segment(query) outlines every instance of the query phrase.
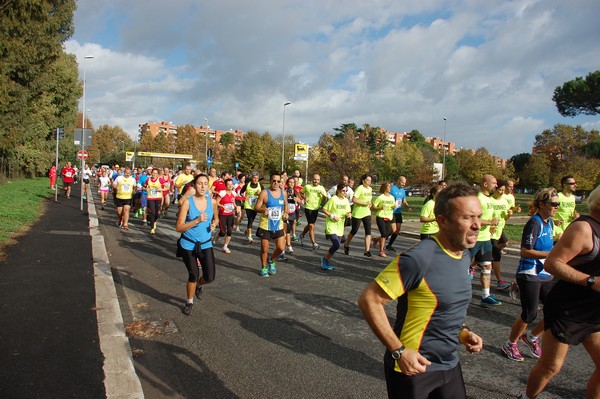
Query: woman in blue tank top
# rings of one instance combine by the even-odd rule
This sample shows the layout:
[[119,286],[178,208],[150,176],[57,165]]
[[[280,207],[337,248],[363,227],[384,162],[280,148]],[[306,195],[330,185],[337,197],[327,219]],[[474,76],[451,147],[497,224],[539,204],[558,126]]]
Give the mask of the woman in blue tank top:
[[[178,243],[178,254],[181,254],[184,263],[188,271],[187,300],[183,308],[183,313],[191,316],[194,293],[199,300],[202,294],[202,286],[213,281],[215,277],[215,261],[212,247],[211,232],[218,224],[217,204],[210,197],[208,189],[208,177],[204,174],[198,174],[194,180],[195,194],[179,204],[180,208],[176,224],[176,231],[182,233]],[[202,268],[202,277],[199,276],[199,264]]]

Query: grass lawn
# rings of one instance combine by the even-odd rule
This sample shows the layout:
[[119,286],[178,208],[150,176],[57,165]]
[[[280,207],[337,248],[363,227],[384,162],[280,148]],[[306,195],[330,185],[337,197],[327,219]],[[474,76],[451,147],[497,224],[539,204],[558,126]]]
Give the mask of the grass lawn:
[[42,208],[44,199],[54,194],[49,188],[49,178],[32,179],[10,181],[0,184],[0,202],[2,205],[0,208],[0,249],[9,243],[12,237],[17,234],[26,231],[31,224],[39,219]]

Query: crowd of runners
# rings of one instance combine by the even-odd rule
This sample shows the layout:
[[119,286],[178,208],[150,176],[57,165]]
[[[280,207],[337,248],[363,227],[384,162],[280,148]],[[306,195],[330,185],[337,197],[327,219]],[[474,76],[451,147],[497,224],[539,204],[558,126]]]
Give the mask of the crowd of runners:
[[[214,247],[226,254],[232,253],[229,245],[234,232],[243,233],[245,244],[250,245],[260,239],[258,276],[267,278],[277,273],[277,261],[288,261],[297,244],[316,252],[324,242],[317,242],[316,220],[322,216],[328,248],[320,259],[320,266],[326,273],[336,269],[332,259],[341,248],[346,256],[356,251],[369,259],[376,255],[384,259],[397,250],[393,246],[401,231],[403,220],[402,209],[412,209],[407,201],[406,179],[403,175],[393,182],[381,182],[378,194],[372,191],[373,176],[366,174],[355,180],[346,175],[327,190],[322,184],[320,174],[313,174],[306,182],[297,170],[289,177],[286,172],[275,172],[263,177],[254,172],[249,174],[223,172],[218,175],[213,167],[207,175],[187,165],[177,172],[155,167],[132,169],[116,165],[81,172],[82,184],[96,184],[102,210],[111,196],[115,205],[117,226],[128,231],[130,217],[141,218],[150,235],[156,234],[159,220],[171,212],[176,212],[176,231],[182,234],[177,243],[177,256],[181,257],[189,273],[183,314],[191,315],[195,297],[201,299],[203,285],[213,282],[215,275]],[[562,343],[568,345],[583,342],[598,366],[600,355],[591,353],[600,348],[600,324],[596,309],[580,313],[581,320],[563,319],[554,312],[550,328],[543,318],[528,332],[529,324],[535,321],[557,281],[544,267],[554,245],[562,242],[561,237],[568,225],[579,218],[575,205],[576,182],[572,176],[564,176],[561,193],[552,188],[539,189],[529,207],[530,218],[523,230],[516,281],[511,284],[501,279],[501,261],[508,242],[504,229],[508,220],[521,210],[514,197],[514,181],[483,174],[477,195],[481,211],[473,246],[467,247],[469,266],[464,278],[472,280],[478,271],[482,289],[481,306],[498,306],[503,304],[492,295],[492,272],[496,280],[494,288],[499,291],[510,290],[511,297],[520,300],[521,309],[501,350],[509,359],[520,362],[524,360],[518,345],[520,340],[534,357],[543,359],[532,378],[549,380],[557,371],[557,355],[561,363],[567,352],[555,353]],[[430,188],[420,212],[420,239],[436,241],[452,230],[441,231],[438,198],[445,198],[446,182],[441,180]],[[541,336],[548,327],[558,337],[551,340],[553,352],[549,360],[542,357]],[[70,198],[70,189],[78,173],[68,164],[61,171],[66,196]],[[600,273],[597,263],[586,282],[588,289],[595,287],[593,272]],[[482,342],[473,334],[471,345],[474,352]],[[352,240],[362,228],[364,236],[360,245]],[[594,389],[600,389],[600,376],[591,379]],[[536,390],[529,391],[534,398],[542,387],[538,381]],[[598,292],[589,300],[598,305]],[[372,220],[378,229],[373,238]],[[50,171],[51,187],[56,187]]]

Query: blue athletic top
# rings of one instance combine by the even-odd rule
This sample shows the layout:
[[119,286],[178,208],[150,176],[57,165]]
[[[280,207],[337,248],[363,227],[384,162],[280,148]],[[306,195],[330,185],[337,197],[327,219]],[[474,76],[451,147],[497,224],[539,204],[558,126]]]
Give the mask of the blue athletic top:
[[[197,241],[201,243],[201,249],[212,248],[212,239],[210,227],[210,223],[212,222],[214,214],[212,199],[207,195],[207,206],[206,208],[207,220],[189,229],[182,233],[180,243],[182,248],[188,250],[193,250]],[[196,206],[192,196],[188,198],[189,208],[186,218],[186,223],[187,223],[199,217],[202,213]]]
[[[546,224],[538,214],[534,214],[526,224],[523,230],[521,245],[522,248],[531,249],[539,251],[550,251],[553,246],[553,221],[549,218]],[[552,275],[545,271],[544,266],[545,259],[533,259],[521,257],[519,263],[517,271],[517,276],[528,280],[543,281],[549,281],[553,279]]]
[[267,211],[266,213],[261,213],[260,218],[259,227],[268,231],[277,231],[283,229],[283,219],[282,219],[285,207],[285,202],[287,201],[287,197],[284,191],[280,187],[280,198],[274,198],[268,188],[267,191],[268,198],[265,204]]
[[400,188],[398,187],[394,184],[392,187],[390,194],[395,198],[396,202],[393,213],[396,214],[400,214],[402,210],[402,205],[403,201],[406,197],[406,192],[404,188]]

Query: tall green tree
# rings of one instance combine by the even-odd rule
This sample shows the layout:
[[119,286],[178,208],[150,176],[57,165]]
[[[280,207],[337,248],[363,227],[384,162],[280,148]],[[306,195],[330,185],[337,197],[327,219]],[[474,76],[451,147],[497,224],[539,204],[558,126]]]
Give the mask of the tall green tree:
[[550,164],[551,173],[556,174],[563,173],[562,171],[567,170],[570,162],[575,156],[584,155],[589,143],[599,140],[597,131],[587,131],[580,126],[574,126],[561,124],[557,124],[551,130],[546,128],[542,133],[535,136],[534,153],[544,153]]
[[537,153],[532,155],[525,168],[521,176],[520,186],[536,190],[541,188],[548,187],[550,183],[550,164],[546,155]]
[[488,174],[494,175],[495,177],[499,178],[504,176],[504,171],[498,167],[494,158],[490,154],[487,149],[482,147],[474,151],[470,150],[463,150],[457,153],[455,157],[458,165],[458,172],[462,179],[471,184],[479,184],[483,175]]
[[245,138],[242,142],[236,154],[236,158],[240,164],[240,169],[245,172],[251,172],[255,171],[263,175],[265,174],[265,165],[266,167],[265,156],[266,148],[264,147],[262,138],[258,132],[250,130],[247,133]]
[[64,54],[63,44],[73,33],[73,13],[75,9],[75,1],[25,0],[15,0],[5,4],[0,15],[0,92],[0,118],[3,122],[0,128],[0,158],[18,167],[12,167],[8,174],[21,173],[27,176],[39,175],[48,168],[53,158],[51,130],[56,127],[71,128],[75,123],[77,100],[81,94],[81,88],[77,79],[77,66],[74,56]]
[[119,126],[102,125],[94,130],[93,139],[93,143],[88,149],[89,156],[88,163],[99,163],[97,162],[108,163],[115,162],[121,164],[125,163],[125,151],[133,149],[133,141],[127,133]]
[[[349,130],[344,133],[333,136],[328,133],[322,134],[317,145],[311,148],[309,156],[309,177],[314,173],[320,173],[323,184],[331,185],[339,182],[344,174],[357,179],[364,173],[374,172],[373,164],[368,156],[368,152],[360,142],[352,130]],[[330,159],[331,153],[336,153],[336,158],[333,163]]]
[[[380,179],[395,181],[399,176],[403,175],[408,178],[411,184],[418,184],[425,183],[420,181],[416,182],[413,179],[421,180],[422,176],[419,170],[427,167],[422,153],[418,147],[412,143],[402,141],[397,146],[393,146],[388,147],[384,150],[381,162],[380,175]],[[427,183],[432,180],[430,175]]]
[[600,70],[588,74],[585,78],[579,77],[565,83],[561,86],[556,87],[552,98],[555,103],[560,114],[563,116],[573,117],[580,114],[595,115],[600,113]]

